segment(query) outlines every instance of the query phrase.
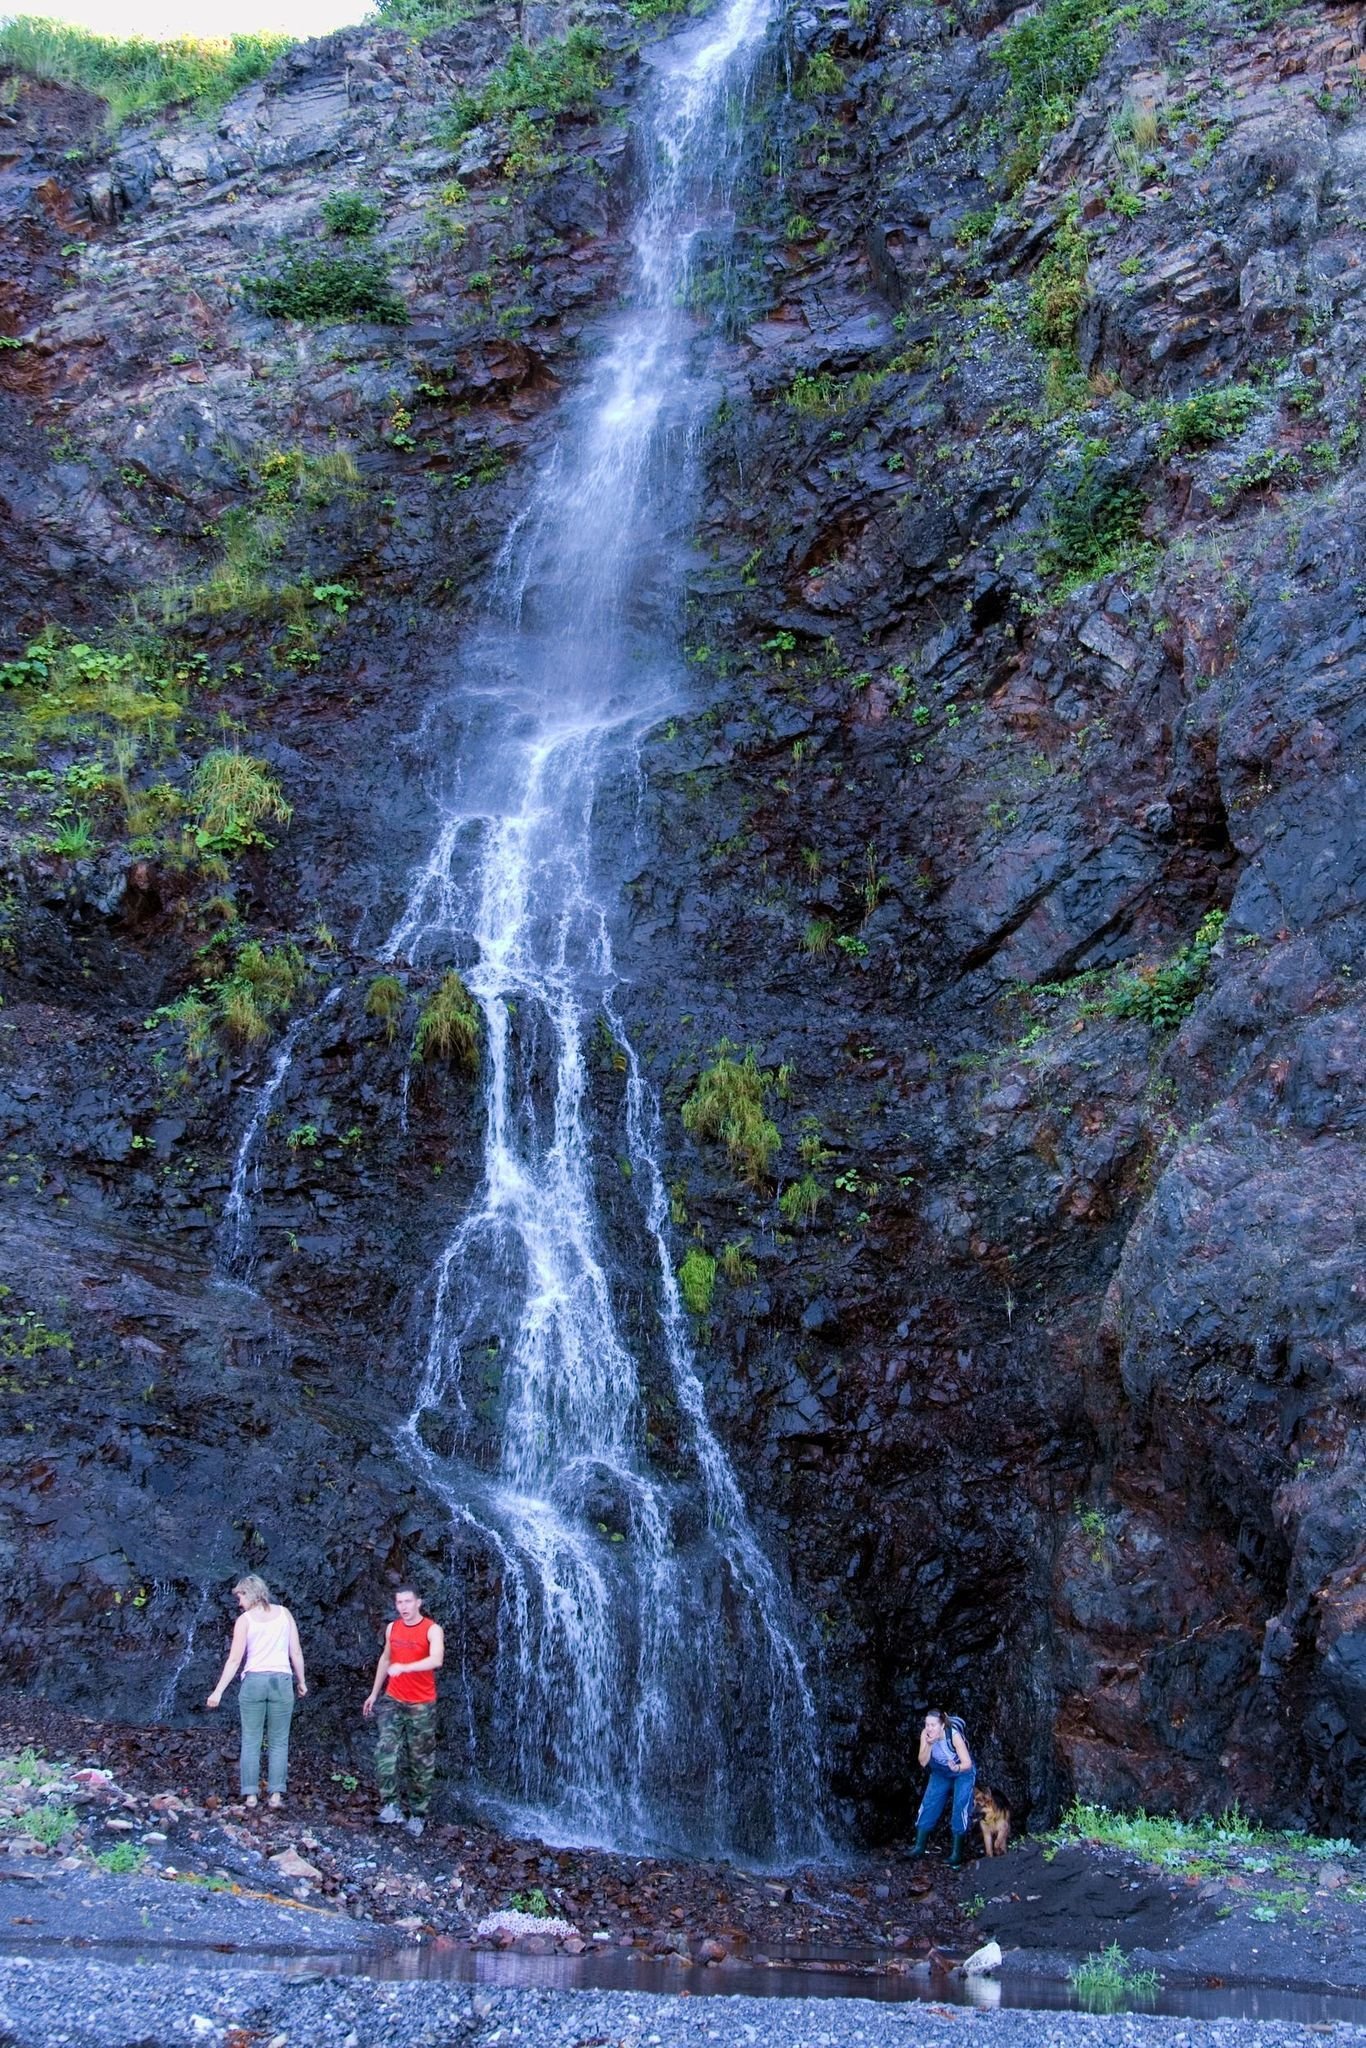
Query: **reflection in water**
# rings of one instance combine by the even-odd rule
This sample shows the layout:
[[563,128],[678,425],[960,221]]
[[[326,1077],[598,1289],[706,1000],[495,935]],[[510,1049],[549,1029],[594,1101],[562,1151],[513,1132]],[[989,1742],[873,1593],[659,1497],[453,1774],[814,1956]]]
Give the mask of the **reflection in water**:
[[[381,1953],[236,1950],[186,1943],[133,1944],[21,1939],[0,1934],[0,1957],[23,1955],[50,1961],[56,1955],[103,1963],[263,1971],[299,1982],[330,1976],[360,1976],[386,1982],[419,1981],[469,1983],[505,1990],[617,1991],[645,1996],[746,1996],[762,1998],[837,1998],[993,2009],[1066,2011],[1083,2009],[1067,1982],[1020,1974],[967,1980],[894,1959],[776,1945],[767,1960],[734,1958],[708,1968],[607,1947],[578,1957],[475,1950],[446,1937]],[[1366,1997],[1238,1984],[1215,1987],[1167,1985],[1142,2012],[1201,2020],[1254,2019],[1321,2027],[1366,2024]]]

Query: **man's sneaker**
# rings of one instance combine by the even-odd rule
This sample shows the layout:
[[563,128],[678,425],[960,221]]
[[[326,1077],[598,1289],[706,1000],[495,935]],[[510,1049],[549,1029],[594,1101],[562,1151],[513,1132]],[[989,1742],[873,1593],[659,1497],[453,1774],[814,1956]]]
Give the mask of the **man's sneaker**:
[[379,1823],[387,1825],[401,1823],[404,1818],[401,1808],[395,1804],[389,1803],[381,1807],[378,1817]]
[[415,1839],[420,1837],[424,1833],[425,1822],[423,1816],[413,1815],[408,1818],[405,1823],[406,1831]]

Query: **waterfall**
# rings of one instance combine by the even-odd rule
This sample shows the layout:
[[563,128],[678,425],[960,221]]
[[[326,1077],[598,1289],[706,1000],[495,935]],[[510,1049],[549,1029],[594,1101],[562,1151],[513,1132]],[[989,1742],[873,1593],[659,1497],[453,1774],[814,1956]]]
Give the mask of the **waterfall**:
[[218,1261],[221,1272],[229,1278],[246,1282],[250,1277],[254,1245],[251,1224],[251,1197],[255,1190],[253,1171],[267,1120],[292,1066],[296,1045],[306,1026],[330,1009],[342,993],[339,985],[330,990],[315,1012],[303,1012],[290,1023],[260,1087],[255,1091],[250,1112],[237,1148],[218,1246]]
[[[641,735],[681,700],[679,559],[688,534],[693,440],[710,400],[706,338],[684,308],[693,242],[725,233],[738,150],[731,114],[768,26],[774,0],[730,0],[661,50],[642,130],[645,189],[634,220],[634,291],[579,395],[566,405],[556,447],[500,557],[484,620],[461,651],[459,784],[386,947],[387,958],[461,969],[482,1016],[483,1158],[477,1193],[434,1265],[425,1360],[401,1444],[466,1536],[490,1555],[500,1584],[497,1667],[485,1746],[488,1784],[509,1820],[557,1839],[733,1851],[776,1860],[811,1852],[823,1843],[817,1718],[788,1598],[752,1527],[737,1479],[709,1421],[670,1256],[656,1107],[620,1018],[609,930],[612,882],[599,874],[593,819],[605,795],[629,786]],[[588,1103],[592,1049],[606,1040],[619,1076],[618,1155],[593,1126]]]

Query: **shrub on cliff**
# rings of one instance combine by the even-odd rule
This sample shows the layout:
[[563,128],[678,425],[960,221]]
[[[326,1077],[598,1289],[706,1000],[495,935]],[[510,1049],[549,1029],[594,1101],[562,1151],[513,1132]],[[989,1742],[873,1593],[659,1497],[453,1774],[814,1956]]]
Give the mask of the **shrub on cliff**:
[[324,254],[287,256],[275,272],[248,276],[243,283],[244,295],[255,310],[273,318],[298,320],[315,324],[344,321],[394,325],[407,324],[408,308],[393,290],[383,258],[374,254]]
[[1188,448],[1209,446],[1240,432],[1247,426],[1263,402],[1257,391],[1247,384],[1234,384],[1197,392],[1168,408],[1158,451],[1165,456]]
[[586,27],[575,27],[562,39],[548,41],[533,50],[520,41],[514,43],[502,65],[493,70],[476,91],[464,91],[455,102],[448,125],[452,139],[457,139],[479,124],[499,114],[531,113],[552,117],[593,112],[597,96],[610,81],[599,63],[603,46],[597,34]]
[[1194,940],[1164,966],[1142,969],[1122,977],[1103,1004],[1108,1013],[1119,1018],[1138,1018],[1157,1030],[1175,1030],[1192,1008],[1203,987],[1212,953],[1222,934],[1227,914],[1218,908],[1208,913],[1198,928]]
[[51,19],[23,16],[0,25],[0,62],[35,77],[82,87],[107,101],[111,126],[133,115],[187,103],[209,108],[222,105],[244,86],[264,75],[293,40],[285,35],[258,34],[211,38],[184,37],[162,42],[142,37],[114,38]]
[[1142,493],[1106,461],[1106,443],[1087,442],[1078,456],[1065,466],[1048,494],[1049,530],[1042,567],[1076,584],[1133,564],[1136,552],[1144,547],[1140,526],[1147,505]]
[[321,211],[324,222],[331,233],[348,239],[363,240],[374,232],[383,218],[382,209],[358,191],[330,194],[322,203]]
[[1037,11],[1007,30],[996,45],[996,56],[1009,76],[1005,111],[1017,138],[1005,174],[1013,192],[1033,175],[1048,139],[1070,121],[1079,98],[1096,75],[1113,38],[1117,10],[1110,0],[1045,0]]

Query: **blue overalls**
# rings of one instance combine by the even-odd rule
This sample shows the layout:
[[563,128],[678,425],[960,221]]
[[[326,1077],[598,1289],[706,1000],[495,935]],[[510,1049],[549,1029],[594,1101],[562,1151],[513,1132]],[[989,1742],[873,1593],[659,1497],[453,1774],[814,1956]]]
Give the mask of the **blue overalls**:
[[939,1821],[947,1804],[952,1799],[951,1829],[956,1839],[965,1836],[969,1828],[976,1775],[975,1764],[964,1768],[959,1765],[950,1737],[946,1735],[935,1741],[930,1750],[929,1775],[916,1822],[917,1834],[929,1832]]

